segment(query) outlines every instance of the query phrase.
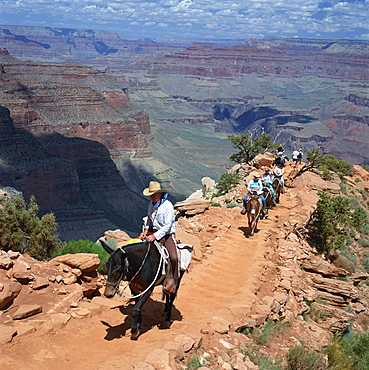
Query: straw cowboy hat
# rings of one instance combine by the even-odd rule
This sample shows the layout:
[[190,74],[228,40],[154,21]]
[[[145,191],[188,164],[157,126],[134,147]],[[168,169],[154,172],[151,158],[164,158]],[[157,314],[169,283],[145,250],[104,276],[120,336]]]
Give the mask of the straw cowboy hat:
[[150,181],[149,183],[149,187],[144,189],[143,191],[143,195],[148,196],[149,196],[156,193],[161,192],[167,192],[167,190],[163,189],[161,189],[160,183],[155,181]]

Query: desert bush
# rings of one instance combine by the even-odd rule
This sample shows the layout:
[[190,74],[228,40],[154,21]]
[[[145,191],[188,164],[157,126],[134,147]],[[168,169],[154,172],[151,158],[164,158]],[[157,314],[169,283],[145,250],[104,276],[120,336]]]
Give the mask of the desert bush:
[[340,178],[343,178],[344,176],[348,176],[350,172],[351,164],[344,160],[342,160],[335,158],[332,154],[328,154],[323,156],[322,161],[322,165],[327,171],[331,171],[336,173]]
[[369,247],[369,240],[367,239],[362,238],[358,239],[357,243],[362,247],[364,248]]
[[291,348],[288,352],[286,356],[287,363],[286,370],[324,370],[328,368],[325,363],[322,355],[317,353],[313,350],[310,350],[300,346],[296,346],[298,347]]
[[258,366],[260,370],[280,370],[282,369],[281,364],[282,361],[279,359],[274,360],[270,355],[261,352],[259,348],[258,347],[251,344],[246,345],[248,346],[242,346],[239,348],[240,352],[249,358],[252,362]]
[[362,265],[363,265],[364,270],[368,273],[369,273],[369,253],[364,253],[364,257]]
[[194,370],[199,368],[203,366],[203,362],[202,362],[200,357],[198,353],[194,353],[188,358],[187,363],[188,363],[187,368],[189,370]]
[[336,158],[330,154],[324,155],[326,154],[321,153],[319,149],[313,148],[307,152],[307,159],[309,163],[307,166],[302,168],[300,172],[304,172],[308,170],[314,169],[318,169],[319,171],[325,179],[329,179],[333,178],[333,173],[335,173],[340,177],[343,182],[344,176],[348,176],[351,166],[348,162]]
[[64,243],[60,241],[56,233],[57,225],[54,214],[50,213],[44,215],[40,218],[38,217],[39,209],[34,196],[31,196],[28,204],[19,196],[5,202],[0,210],[0,248],[6,251],[11,250],[23,253],[28,252],[32,257],[40,259],[47,259],[64,246]]
[[346,195],[347,195],[347,188],[346,184],[345,184],[342,182],[339,184],[341,192]]
[[357,256],[348,249],[347,246],[343,246],[345,247],[342,247],[338,250],[341,252],[341,256],[342,255],[352,262],[356,266],[358,262],[358,260]]
[[223,173],[222,173],[219,181],[216,186],[217,190],[218,188],[218,193],[214,196],[219,196],[227,193],[233,188],[239,184],[240,180],[240,175],[235,173],[231,173],[225,172]]
[[211,205],[209,206],[216,207],[221,207],[221,204],[219,203],[211,203]]
[[82,253],[88,253],[97,254],[100,260],[100,264],[98,270],[101,274],[107,274],[106,263],[110,256],[101,246],[89,240],[70,240],[65,247],[61,249],[61,250],[54,254],[54,257],[61,255],[69,254]]
[[263,326],[251,329],[250,332],[245,331],[245,334],[250,334],[251,336],[258,345],[268,345],[273,338],[278,335],[283,333],[285,330],[291,326],[291,323],[283,321],[278,321],[274,322],[273,319],[268,319]]
[[[351,369],[356,370],[369,370],[369,331],[364,332],[354,333],[352,335],[348,335],[343,337],[339,342],[339,348],[337,348],[337,343],[334,344],[336,348],[331,349],[331,352],[328,347],[328,360],[330,365],[332,369],[339,370],[343,369],[347,370]],[[340,353],[340,350],[342,350],[344,354],[343,356],[338,355],[334,352]],[[348,364],[344,360],[350,360]],[[348,366],[345,369],[344,365]]]
[[267,150],[273,150],[277,148],[277,145],[272,143],[270,139],[270,136],[264,133],[259,136],[253,137],[249,132],[245,132],[235,135],[228,135],[227,139],[228,138],[231,142],[233,146],[238,152],[230,156],[231,160],[237,163],[244,163],[251,164],[251,162],[258,154],[263,153]]
[[340,196],[335,197],[323,192],[319,192],[318,194],[320,198],[317,203],[317,207],[308,226],[311,239],[316,245],[319,252],[329,252],[336,249],[342,248],[345,244],[346,238],[350,229],[361,230],[368,221],[368,216],[364,209],[360,207],[352,209],[350,200],[346,197]]

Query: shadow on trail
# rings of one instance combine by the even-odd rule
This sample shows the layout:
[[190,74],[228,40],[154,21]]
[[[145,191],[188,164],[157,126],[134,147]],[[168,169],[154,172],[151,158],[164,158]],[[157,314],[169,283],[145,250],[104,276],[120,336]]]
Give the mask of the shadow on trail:
[[[165,315],[164,310],[165,306],[164,302],[159,302],[149,298],[142,310],[142,325],[140,331],[140,337],[151,329],[156,326],[163,330],[165,329],[169,329],[173,321],[182,321],[182,316],[179,310],[173,304],[171,322],[165,322]],[[134,306],[134,302],[130,302],[127,306],[120,306],[118,315],[123,315],[125,321],[120,324],[113,326],[107,322],[102,320],[101,323],[107,327],[107,333],[104,339],[109,341],[129,335],[132,324],[132,309]]]
[[[238,227],[239,230],[243,232],[243,233],[246,238],[250,238],[254,237],[250,235],[251,233],[251,228],[246,226],[244,227]],[[255,229],[254,234],[257,234],[259,231],[259,229]]]

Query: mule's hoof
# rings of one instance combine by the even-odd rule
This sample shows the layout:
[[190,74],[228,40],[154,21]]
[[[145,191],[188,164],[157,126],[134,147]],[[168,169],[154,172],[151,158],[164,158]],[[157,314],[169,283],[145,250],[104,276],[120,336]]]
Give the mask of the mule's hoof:
[[177,290],[178,282],[178,280],[174,279],[168,279],[164,288],[165,293],[170,294],[175,294]]
[[172,324],[172,321],[165,321],[161,323],[158,326],[159,330],[165,330],[170,328]]
[[137,340],[140,334],[140,331],[136,332],[138,333],[131,333],[131,338],[129,339],[133,340]]

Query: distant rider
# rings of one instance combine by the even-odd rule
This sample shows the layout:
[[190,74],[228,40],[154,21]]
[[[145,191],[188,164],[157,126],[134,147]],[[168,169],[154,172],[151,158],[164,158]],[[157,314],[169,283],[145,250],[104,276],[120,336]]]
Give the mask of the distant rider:
[[274,170],[274,176],[279,179],[280,179],[281,187],[281,192],[283,195],[285,191],[284,188],[284,180],[283,176],[284,172],[284,166],[282,165],[277,165],[275,169]]
[[276,166],[280,165],[284,166],[286,163],[288,159],[289,158],[285,155],[285,151],[284,147],[280,146],[279,146],[276,151],[276,156],[273,162],[273,165],[277,165]]

